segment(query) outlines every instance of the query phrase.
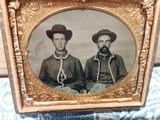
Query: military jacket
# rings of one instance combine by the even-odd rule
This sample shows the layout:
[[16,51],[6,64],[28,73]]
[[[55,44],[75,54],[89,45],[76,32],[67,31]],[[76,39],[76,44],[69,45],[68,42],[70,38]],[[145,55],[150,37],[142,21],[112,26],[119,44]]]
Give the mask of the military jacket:
[[[99,57],[98,58],[99,54],[100,53],[96,53],[98,54],[88,59],[85,66],[85,73],[86,85],[86,89],[89,90],[92,88],[95,83],[99,83],[100,80],[101,82],[100,77],[101,66],[101,61]],[[108,68],[108,72],[110,76],[109,78],[111,78],[113,84],[120,80],[124,78],[127,74],[126,68],[122,57],[119,55],[115,55],[117,54],[110,53],[108,57],[109,57],[108,62],[106,64]]]
[[39,75],[40,80],[41,80],[45,83],[53,87],[56,87],[61,85],[65,87],[69,87],[76,90],[80,91],[83,87],[83,83],[82,81],[83,75],[83,71],[82,66],[79,60],[80,59],[78,59],[67,53],[65,55],[61,56],[54,54],[48,58],[43,60],[41,67],[41,69]]

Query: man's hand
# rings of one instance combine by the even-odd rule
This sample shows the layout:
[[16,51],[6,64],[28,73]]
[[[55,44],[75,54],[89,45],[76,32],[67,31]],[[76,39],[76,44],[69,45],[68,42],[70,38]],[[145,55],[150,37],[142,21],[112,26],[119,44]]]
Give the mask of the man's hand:
[[96,83],[90,90],[88,93],[96,93],[106,89],[106,85],[100,83]]

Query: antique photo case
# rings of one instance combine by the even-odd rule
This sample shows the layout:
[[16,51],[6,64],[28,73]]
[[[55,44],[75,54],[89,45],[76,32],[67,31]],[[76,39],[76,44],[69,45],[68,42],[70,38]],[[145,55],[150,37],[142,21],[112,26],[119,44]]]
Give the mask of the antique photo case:
[[69,110],[100,109],[110,109],[120,107],[126,107],[141,106],[145,105],[145,100],[147,95],[148,87],[154,59],[156,46],[158,39],[157,35],[158,27],[159,0],[148,0],[147,2],[142,0],[129,1],[124,3],[122,0],[111,0],[107,1],[103,0],[64,0],[60,1],[56,0],[52,1],[48,0],[19,0],[11,1],[7,0],[2,2],[3,15],[5,22],[5,30],[7,40],[4,41],[5,52],[6,56],[8,69],[15,106],[17,113],[48,111]]

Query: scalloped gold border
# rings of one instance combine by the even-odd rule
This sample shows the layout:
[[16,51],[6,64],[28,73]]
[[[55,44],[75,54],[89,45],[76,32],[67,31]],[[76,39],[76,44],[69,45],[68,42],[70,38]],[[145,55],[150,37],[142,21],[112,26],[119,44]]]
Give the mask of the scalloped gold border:
[[[37,1],[31,0],[17,0],[14,2],[9,2],[8,8],[10,15],[10,25],[13,43],[14,54],[16,63],[15,63],[17,74],[16,76],[20,83],[19,82],[23,106],[27,111],[31,111],[33,110],[27,110],[29,106],[30,107],[42,107],[48,105],[52,107],[47,110],[62,110],[61,106],[66,105],[74,105],[70,108],[66,108],[69,109],[86,108],[111,107],[114,102],[114,106],[124,106],[125,102],[131,103],[135,103],[134,105],[141,105],[144,103],[143,94],[147,95],[145,93],[146,88],[144,86],[149,84],[145,80],[150,78],[147,74],[150,68],[150,64],[151,59],[149,51],[152,51],[151,41],[154,42],[152,38],[152,31],[154,16],[154,7],[156,3],[155,0],[142,1],[136,1],[129,3],[123,3],[122,1],[114,0],[108,1],[100,0],[96,1],[92,0],[74,0],[52,1],[46,0],[48,1],[41,0]],[[99,93],[87,95],[73,95],[60,92],[53,89],[44,84],[35,76],[30,67],[27,58],[27,49],[29,41],[30,36],[33,30],[42,22],[49,17],[64,11],[71,10],[74,9],[91,9],[104,12],[104,13],[109,14],[115,17],[121,21],[129,28],[133,35],[135,40],[136,46],[136,56],[133,68],[125,79],[104,91]],[[97,107],[93,107],[92,104],[97,105]],[[41,108],[41,111],[48,108]],[[126,106],[132,106],[132,105],[126,104]],[[105,104],[105,106],[100,106]],[[14,65],[10,66],[13,67]]]
[[[130,86],[137,86],[135,85],[130,85],[132,82],[132,84],[136,84],[136,77],[132,77],[137,75],[136,70],[139,64],[135,64],[132,70],[126,79],[127,80],[123,80],[122,85],[118,85],[119,90],[115,90],[117,89],[117,85],[113,87],[109,90],[105,91],[104,92],[91,95],[72,95],[64,93],[60,93],[53,89],[51,89],[47,86],[44,86],[37,78],[31,70],[28,63],[27,57],[25,53],[29,42],[29,38],[31,34],[34,29],[38,25],[43,21],[49,17],[64,11],[76,9],[91,9],[101,11],[112,15],[123,22],[132,32],[137,42],[136,42],[137,50],[138,51],[140,51],[141,46],[138,42],[141,42],[142,37],[143,39],[143,31],[145,22],[144,19],[139,19],[138,21],[138,17],[145,18],[140,14],[141,10],[135,6],[133,6],[132,10],[127,10],[127,5],[126,7],[124,3],[120,8],[119,5],[114,5],[118,7],[114,8],[111,8],[111,6],[107,7],[102,3],[98,3],[98,7],[96,3],[80,4],[76,4],[72,2],[72,4],[65,3],[63,4],[59,2],[60,3],[56,3],[55,2],[56,6],[52,2],[48,5],[45,4],[45,3],[40,6],[34,6],[37,8],[35,14],[36,15],[30,15],[35,17],[26,16],[26,13],[25,12],[20,16],[25,16],[27,17],[22,17],[24,18],[29,17],[27,22],[22,26],[25,26],[18,29],[22,29],[26,29],[25,30],[22,37],[21,44],[25,47],[21,47],[22,53],[24,60],[24,66],[26,73],[26,78],[30,78],[29,79],[25,79],[31,83],[30,77],[34,79],[32,79],[33,84],[35,84],[35,88],[39,89],[39,85],[44,95],[44,91],[47,91],[45,96],[53,96],[53,94],[57,94],[59,99],[58,100],[84,99],[83,97],[91,99],[106,98],[114,98],[120,94],[122,93],[126,95],[128,94],[126,93],[134,93],[134,88],[131,89],[133,90],[129,90]],[[35,8],[31,7],[30,9],[28,5],[24,8],[28,10],[25,11],[30,11]],[[138,59],[136,59],[134,63],[138,63]],[[55,99],[49,98],[50,100],[51,101]],[[128,88],[128,90],[127,91],[124,89]],[[137,52],[137,57],[139,53]],[[125,96],[120,96],[122,97],[127,97]],[[47,92],[50,91],[50,94]],[[127,96],[131,96],[130,94]],[[34,5],[34,3],[31,4]],[[34,91],[30,92],[33,93],[33,92]],[[40,98],[39,101],[41,101]],[[27,26],[26,28],[24,27]],[[142,34],[138,34],[141,33],[142,33]]]

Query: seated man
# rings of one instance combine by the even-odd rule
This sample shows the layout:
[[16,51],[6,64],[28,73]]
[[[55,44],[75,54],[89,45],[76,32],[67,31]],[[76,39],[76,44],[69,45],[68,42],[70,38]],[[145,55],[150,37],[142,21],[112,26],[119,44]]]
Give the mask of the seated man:
[[52,30],[47,30],[46,32],[47,36],[51,39],[55,48],[55,52],[51,56],[46,59],[43,60],[43,61],[39,75],[40,80],[41,80],[45,83],[59,90],[64,92],[76,94],[80,92],[80,91],[83,87],[83,83],[82,81],[83,75],[83,71],[82,66],[79,59],[76,58],[69,54],[67,50],[66,51],[66,46],[68,42],[71,38],[72,36],[72,32],[71,30],[67,30],[65,26],[60,24],[57,24],[52,27]]
[[116,34],[107,29],[102,29],[104,30],[101,30],[97,33],[92,36],[92,39],[94,43],[96,43],[99,50],[97,54],[94,56],[88,59],[85,66],[85,71],[86,85],[86,89],[88,93],[93,93],[101,91],[105,89],[109,86],[114,84],[118,81],[124,78],[127,74],[127,73],[123,59],[121,56],[110,52],[110,49],[109,51],[112,42],[113,42],[116,40],[117,36]]

